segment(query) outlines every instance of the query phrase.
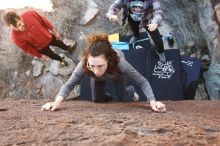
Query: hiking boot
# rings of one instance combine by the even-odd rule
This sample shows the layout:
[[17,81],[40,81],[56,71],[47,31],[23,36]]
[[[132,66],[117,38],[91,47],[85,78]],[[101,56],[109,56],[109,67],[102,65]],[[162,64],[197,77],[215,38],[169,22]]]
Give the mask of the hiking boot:
[[61,63],[60,61],[60,65],[64,66],[68,66],[68,62],[66,61],[64,57],[63,56]]
[[156,53],[158,56],[160,61],[162,62],[166,62],[166,57],[164,52],[161,53],[157,52]]

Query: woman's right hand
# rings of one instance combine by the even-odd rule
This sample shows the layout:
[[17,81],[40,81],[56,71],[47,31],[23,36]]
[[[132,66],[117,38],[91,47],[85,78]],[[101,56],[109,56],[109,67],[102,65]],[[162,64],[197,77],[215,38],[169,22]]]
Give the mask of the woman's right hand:
[[161,102],[153,100],[151,100],[150,103],[150,105],[153,111],[158,112],[165,112],[166,110],[165,104],[164,104]]
[[118,20],[118,19],[117,15],[110,15],[106,14],[105,16],[109,21],[113,21],[114,22]]
[[53,111],[57,109],[60,105],[64,98],[61,96],[57,96],[55,101],[53,102],[49,102],[45,104],[41,107],[41,110],[47,111],[51,110],[49,111]]

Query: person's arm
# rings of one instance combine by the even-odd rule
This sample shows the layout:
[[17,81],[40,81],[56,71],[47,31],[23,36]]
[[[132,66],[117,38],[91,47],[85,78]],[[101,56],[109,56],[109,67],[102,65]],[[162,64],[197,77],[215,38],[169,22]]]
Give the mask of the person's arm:
[[13,39],[12,40],[15,44],[15,45],[21,49],[25,52],[33,56],[40,58],[42,58],[43,55],[37,51],[31,46],[28,44],[28,43]]
[[52,31],[54,35],[57,40],[60,38],[60,33],[58,32],[54,29],[50,30]]
[[80,82],[84,76],[83,66],[82,68],[83,63],[80,61],[76,67],[68,81],[63,85],[59,91],[58,96],[62,96],[62,97],[66,98],[73,89],[75,86],[76,85],[79,83],[80,83]]
[[111,21],[116,21],[117,19],[117,15],[121,8],[125,6],[125,4],[124,0],[117,0],[112,4],[111,4],[108,11],[105,15],[105,17],[109,19]]
[[73,89],[75,86],[76,85],[81,81],[84,76],[84,72],[82,66],[82,62],[79,62],[72,74],[68,81],[63,85],[59,91],[59,92],[55,98],[55,101],[53,102],[49,102],[42,106],[41,109],[42,110],[49,110],[53,111],[57,109],[65,98],[66,98]]
[[32,11],[33,16],[38,20],[41,24],[42,25],[48,29],[52,31],[52,32],[56,38],[57,39],[61,38],[60,37],[60,33],[57,31],[56,30],[47,18],[46,18],[35,11]]
[[158,26],[161,22],[163,17],[163,12],[161,8],[161,6],[159,0],[153,0],[153,4],[152,2],[153,8],[153,18],[151,22],[152,23],[156,23]]
[[148,30],[151,31],[153,31],[157,29],[160,24],[162,20],[163,15],[163,11],[161,9],[160,4],[158,0],[153,0],[152,7],[153,5],[153,10],[152,14],[153,12],[153,17],[151,21],[147,26],[148,26]]
[[127,62],[124,58],[120,58],[120,62],[118,66],[121,71],[125,74],[131,79],[136,82],[139,87],[141,87],[142,90],[145,96],[147,97],[148,101],[149,102],[152,109],[153,110],[157,112],[165,112],[166,110],[165,105],[162,103],[156,100],[153,93],[152,89],[147,79],[141,75],[138,71]]
[[35,11],[34,10],[30,10],[33,16],[34,17],[45,27],[50,30],[53,30],[55,28],[53,26],[47,18],[41,15]]

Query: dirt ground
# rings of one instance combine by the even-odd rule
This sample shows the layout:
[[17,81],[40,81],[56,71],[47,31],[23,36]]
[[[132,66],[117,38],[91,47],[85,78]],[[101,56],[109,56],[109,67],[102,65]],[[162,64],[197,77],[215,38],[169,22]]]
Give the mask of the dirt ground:
[[55,146],[53,145],[63,146],[126,146],[169,145],[179,146],[184,145],[220,145],[220,101],[166,101],[167,113],[156,113],[151,111],[149,105],[145,106],[144,102],[111,103],[99,104],[87,101],[65,101],[61,106],[59,110],[54,112],[46,112],[40,110],[41,105],[47,102],[49,100],[31,100],[23,99],[18,100],[9,98],[0,99],[0,146],[15,146],[19,145],[24,146]]

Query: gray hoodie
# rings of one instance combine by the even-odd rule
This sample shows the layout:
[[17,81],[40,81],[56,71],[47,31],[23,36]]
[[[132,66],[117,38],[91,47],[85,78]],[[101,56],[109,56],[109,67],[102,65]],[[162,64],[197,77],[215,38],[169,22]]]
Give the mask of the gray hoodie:
[[[128,63],[124,58],[123,54],[120,53],[122,52],[116,51],[120,59],[118,66],[118,68],[121,72],[121,73],[125,75],[134,81],[142,90],[145,96],[147,97],[148,101],[155,100],[155,98],[151,87],[147,79],[137,72],[137,70]],[[82,79],[85,75],[85,74],[82,67],[83,64],[81,60],[76,67],[68,81],[63,85],[59,91],[58,96],[62,96],[62,97],[66,98],[76,85],[79,84]],[[110,79],[114,80],[117,76],[107,73],[105,73],[101,78],[101,80],[105,80]]]

